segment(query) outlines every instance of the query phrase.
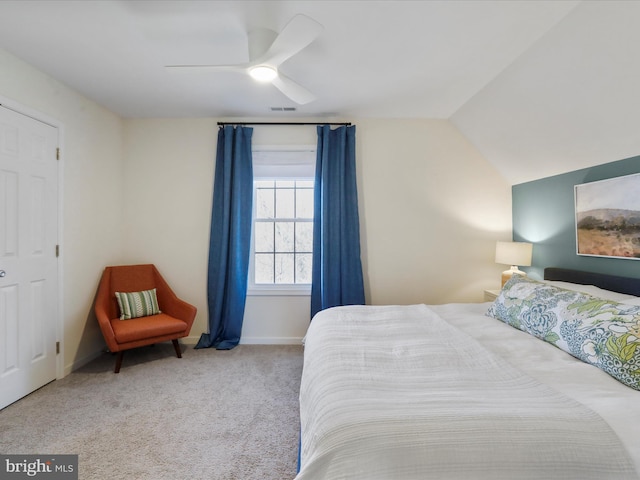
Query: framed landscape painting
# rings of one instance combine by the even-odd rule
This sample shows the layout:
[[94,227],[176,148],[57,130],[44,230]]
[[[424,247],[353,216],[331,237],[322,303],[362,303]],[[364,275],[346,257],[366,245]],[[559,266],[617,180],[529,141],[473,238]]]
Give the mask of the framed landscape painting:
[[577,254],[582,255],[610,257],[633,259],[640,259],[640,173],[631,175],[583,184],[575,186],[575,199]]

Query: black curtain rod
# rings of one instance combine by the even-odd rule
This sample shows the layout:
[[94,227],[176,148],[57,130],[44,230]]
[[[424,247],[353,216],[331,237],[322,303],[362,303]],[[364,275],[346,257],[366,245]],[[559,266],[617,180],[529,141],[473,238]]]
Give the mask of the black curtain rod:
[[289,126],[306,125],[329,125],[352,126],[351,122],[338,122],[340,123],[332,122],[217,122],[217,126],[232,125],[285,125]]

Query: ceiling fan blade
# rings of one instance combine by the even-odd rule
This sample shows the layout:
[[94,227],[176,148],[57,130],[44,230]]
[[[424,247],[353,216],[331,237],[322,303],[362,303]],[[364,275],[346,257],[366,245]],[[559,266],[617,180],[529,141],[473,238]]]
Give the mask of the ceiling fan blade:
[[267,64],[277,67],[286,60],[306,47],[321,33],[324,28],[321,24],[306,15],[298,14],[289,21],[275,39],[265,54],[254,63]]
[[311,102],[315,100],[316,96],[306,89],[289,78],[279,73],[277,77],[271,83],[282,92],[286,96],[298,104],[303,105]]

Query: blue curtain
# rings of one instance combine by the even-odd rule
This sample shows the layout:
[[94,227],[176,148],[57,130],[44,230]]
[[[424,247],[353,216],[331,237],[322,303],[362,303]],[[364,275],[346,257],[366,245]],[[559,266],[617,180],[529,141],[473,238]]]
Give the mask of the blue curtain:
[[327,125],[317,127],[318,138],[314,197],[313,257],[311,299],[311,317],[319,311],[330,307],[344,305],[364,304],[365,300],[360,252],[359,221],[357,202],[356,169],[355,162],[355,126],[343,126],[333,130]]
[[209,333],[203,333],[195,348],[231,349],[239,344],[245,306],[247,287],[250,249],[253,184],[251,142],[253,128],[226,126],[219,128],[216,161],[210,236],[207,291],[209,315]]

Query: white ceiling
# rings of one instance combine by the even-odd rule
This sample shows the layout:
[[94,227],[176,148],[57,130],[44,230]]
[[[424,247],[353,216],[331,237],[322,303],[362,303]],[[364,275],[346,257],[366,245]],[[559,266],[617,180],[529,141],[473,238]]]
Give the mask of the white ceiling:
[[[0,5],[0,47],[124,117],[271,117],[276,120],[310,117],[449,118],[511,184],[639,154],[640,77],[640,2],[620,1],[398,1],[186,1],[112,1],[1,0]],[[318,99],[306,105],[296,105],[271,85],[255,83],[249,76],[232,72],[205,72],[179,73],[163,68],[170,64],[236,64],[248,61],[247,31],[267,27],[277,32],[298,12],[307,15],[325,26],[317,40],[280,66],[282,72],[314,93]],[[295,113],[271,112],[271,107],[298,107]]]

